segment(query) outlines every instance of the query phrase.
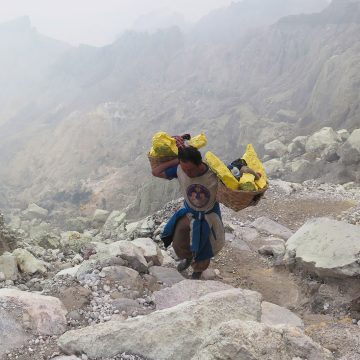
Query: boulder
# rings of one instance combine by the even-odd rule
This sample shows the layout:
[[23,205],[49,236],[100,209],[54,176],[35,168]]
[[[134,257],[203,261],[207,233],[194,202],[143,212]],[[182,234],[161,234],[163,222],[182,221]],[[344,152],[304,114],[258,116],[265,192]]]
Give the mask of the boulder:
[[116,282],[121,285],[125,287],[130,289],[141,290],[143,289],[143,283],[141,278],[138,272],[130,268],[122,266],[112,266],[108,267],[104,267],[100,273],[99,276],[110,282]]
[[350,136],[346,141],[340,148],[338,152],[339,156],[340,156],[341,162],[347,165],[357,164],[360,163],[360,129],[357,129],[352,132]]
[[343,129],[339,130],[338,129],[337,133],[342,141],[346,141],[349,138],[350,134],[348,131],[349,130]]
[[28,220],[39,219],[45,219],[48,215],[48,210],[47,210],[43,208],[34,203],[30,203],[32,204],[29,204],[27,209],[22,212],[22,216],[23,218]]
[[330,146],[332,146],[341,141],[340,136],[330,127],[325,127],[320,130],[309,137],[307,141],[305,146],[306,152],[311,153],[319,154],[323,151]]
[[258,252],[262,255],[268,255],[272,256],[276,259],[282,258],[286,252],[285,241],[281,239],[279,239],[270,238],[266,240],[266,244],[262,246],[258,249]]
[[67,276],[75,278],[78,271],[81,265],[80,264],[73,267],[67,268],[60,271],[55,275],[56,279],[58,277],[65,277]]
[[175,268],[177,266],[176,262],[174,258],[170,256],[168,252],[164,250],[161,250],[162,256],[163,256],[163,260],[161,265],[164,267]]
[[360,263],[359,259],[360,249],[360,234],[359,227],[355,225],[351,225],[347,223],[326,218],[317,218],[308,221],[293,235],[289,239],[286,245],[288,258],[295,258],[297,265],[321,277],[351,277],[360,275]]
[[308,160],[302,159],[295,159],[297,160],[291,161],[288,165],[289,167],[293,173],[304,169],[308,166],[310,162]]
[[275,177],[275,178],[280,176],[284,170],[284,166],[283,162],[279,159],[272,159],[267,161],[263,164],[266,170],[266,173],[271,177]]
[[45,273],[48,271],[47,270],[45,266],[45,262],[37,259],[28,251],[20,248],[13,251],[13,255],[15,256],[17,263],[18,266],[21,271],[25,273],[33,274],[37,272],[41,273]]
[[292,159],[293,158],[303,155],[305,152],[305,148],[306,142],[308,137],[304,136],[299,136],[295,138],[294,138],[290,144],[288,146],[287,151]]
[[130,267],[137,271],[141,273],[147,272],[148,268],[147,262],[143,254],[143,251],[134,244],[128,241],[124,240],[112,243],[103,248],[103,251],[107,254],[113,256],[117,256],[127,261]]
[[153,266],[149,268],[149,273],[154,276],[157,280],[159,282],[166,286],[170,286],[175,284],[185,279],[184,278],[177,270],[171,268],[167,268],[158,266]]
[[5,280],[16,280],[18,277],[19,272],[18,271],[17,262],[16,257],[11,254],[7,252],[0,256],[0,270],[4,275]]
[[232,286],[216,281],[202,281],[184,280],[175,284],[170,287],[157,291],[153,294],[155,299],[156,309],[159,310],[169,308],[177,305],[186,301],[196,300],[207,294],[220,291],[228,290],[233,288]]
[[90,227],[91,221],[91,220],[85,217],[78,217],[74,218],[68,219],[66,221],[66,229],[70,231],[73,231],[83,233],[84,231]]
[[93,219],[92,220],[94,225],[97,226],[99,226],[104,225],[110,213],[108,212],[110,211],[100,209],[96,209],[93,215]]
[[0,300],[6,308],[17,309],[17,312],[13,314],[14,319],[21,319],[23,328],[28,330],[35,335],[58,335],[63,333],[66,329],[66,309],[59,299],[54,297],[39,295],[41,294],[22,291],[15,289],[3,288],[5,289],[0,289]]
[[271,142],[266,144],[265,144],[264,148],[266,154],[273,158],[279,158],[286,154],[287,150],[287,147],[279,140],[275,140]]
[[265,324],[252,321],[233,320],[228,322],[224,322],[215,328],[206,335],[203,342],[194,355],[190,360],[217,360],[221,359],[225,360],[229,359],[264,360],[293,360],[297,359],[318,360],[334,360],[334,358],[329,350],[323,348],[309,337],[304,334],[301,329],[285,327],[272,327]]
[[279,237],[282,239],[286,240],[292,236],[292,231],[284,226],[266,217],[261,217],[257,219],[251,224],[256,230],[268,233],[269,234]]
[[262,309],[261,322],[267,325],[272,326],[281,326],[286,325],[292,327],[298,327],[303,328],[304,324],[302,320],[296,315],[289,310],[283,307],[281,307],[275,304],[269,303],[264,301],[261,305]]
[[157,244],[150,238],[138,238],[134,240],[133,239],[132,243],[142,250],[145,258],[147,262],[151,262],[155,265],[161,266],[163,261],[163,256],[161,250]]
[[[69,331],[60,337],[58,343],[61,349],[68,354],[85,353],[88,357],[95,358],[112,357],[119,353],[126,352],[136,353],[147,358],[161,360],[180,360],[189,359],[193,357],[210,330],[221,323],[234,319],[238,319],[246,321],[259,321],[261,314],[261,295],[255,292],[241,289],[233,289],[209,294],[195,301],[188,301],[170,308],[154,312],[146,316],[137,317],[121,321],[114,321],[87,327],[77,330]],[[136,334],[136,336],[129,336],[129,334]]]
[[88,234],[84,234],[74,231],[69,231],[61,233],[61,246],[66,249],[69,249],[75,252],[80,252],[80,250],[93,240],[91,236]]
[[117,228],[123,224],[124,224],[126,218],[126,214],[127,213],[115,210],[111,212],[104,225],[104,229],[108,229],[110,230],[116,228]]

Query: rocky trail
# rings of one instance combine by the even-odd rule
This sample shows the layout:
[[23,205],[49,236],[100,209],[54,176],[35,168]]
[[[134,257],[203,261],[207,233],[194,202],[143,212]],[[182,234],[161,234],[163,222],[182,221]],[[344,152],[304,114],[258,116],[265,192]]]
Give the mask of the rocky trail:
[[64,227],[53,221],[56,216],[32,203],[26,211],[13,210],[6,213],[7,224],[0,218],[0,359],[39,360],[52,359],[61,360],[160,359],[199,360],[225,359],[294,360],[358,360],[360,355],[360,188],[355,184],[336,185],[307,181],[301,184],[272,180],[271,188],[259,205],[236,213],[223,207],[223,219],[226,229],[226,245],[199,281],[188,280],[189,273],[179,274],[176,270],[175,256],[171,248],[164,251],[159,236],[165,222],[181,204],[181,200],[168,203],[162,210],[138,222],[128,223],[124,212],[97,210],[92,218],[71,218]]

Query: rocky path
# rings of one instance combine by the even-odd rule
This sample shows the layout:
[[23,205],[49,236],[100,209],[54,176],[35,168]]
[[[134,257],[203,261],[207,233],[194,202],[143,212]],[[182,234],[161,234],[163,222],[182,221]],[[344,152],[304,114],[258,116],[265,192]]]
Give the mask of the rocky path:
[[[163,210],[137,223],[126,224],[126,214],[119,212],[108,213],[97,211],[93,219],[73,220],[87,224],[88,230],[77,232],[54,229],[46,221],[46,214],[35,206],[10,223],[18,223],[17,250],[0,255],[0,334],[4,340],[0,346],[0,359],[38,360],[53,359],[61,360],[184,359],[196,360],[257,358],[261,360],[328,359],[354,360],[360,358],[360,329],[359,276],[348,276],[341,279],[319,277],[303,266],[300,260],[293,261],[287,244],[307,220],[325,216],[329,221],[342,220],[351,227],[360,225],[360,189],[354,185],[338,186],[307,181],[301,185],[273,180],[272,187],[258,206],[236,213],[223,208],[223,218],[226,228],[226,246],[212,262],[211,267],[204,275],[205,281],[187,281],[188,274],[179,274],[174,268],[176,264],[172,250],[164,251],[158,241],[163,224],[180,202],[169,203]],[[52,232],[40,232],[47,227]],[[15,235],[7,228],[5,233]],[[353,274],[360,269],[352,267]]]

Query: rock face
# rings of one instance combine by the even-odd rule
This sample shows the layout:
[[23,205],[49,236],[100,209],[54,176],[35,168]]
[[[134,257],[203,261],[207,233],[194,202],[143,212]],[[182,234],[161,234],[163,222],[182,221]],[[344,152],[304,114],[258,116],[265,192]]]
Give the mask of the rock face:
[[358,226],[326,218],[316,218],[305,223],[286,243],[288,257],[295,257],[298,265],[315,274],[322,277],[335,277],[360,276],[360,232]]
[[22,319],[22,327],[29,330],[36,335],[58,335],[63,333],[66,328],[66,315],[67,311],[59,299],[49,296],[45,296],[35,293],[31,293],[13,289],[4,289],[0,289],[0,302],[2,302],[5,307],[16,309],[14,316],[14,319],[19,318],[19,310],[22,315],[19,319]]
[[[109,357],[127,351],[148,357],[152,359],[163,360],[172,359],[176,360],[191,359],[212,327],[232,319],[239,319],[247,321],[259,321],[261,314],[261,295],[255,292],[238,289],[233,289],[206,295],[198,300],[185,302],[169,309],[160,310],[143,317],[139,317],[120,322],[114,321],[65,333],[59,340],[59,347],[68,354],[83,353],[90,357]],[[136,336],[129,336],[129,334],[136,334]]]

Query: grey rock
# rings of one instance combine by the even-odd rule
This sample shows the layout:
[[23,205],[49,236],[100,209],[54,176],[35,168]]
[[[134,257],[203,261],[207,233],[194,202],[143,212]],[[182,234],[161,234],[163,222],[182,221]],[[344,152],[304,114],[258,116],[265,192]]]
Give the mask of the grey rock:
[[22,322],[22,328],[30,330],[33,335],[58,335],[63,333],[66,328],[66,317],[67,312],[60,300],[54,297],[39,295],[41,294],[27,292],[14,289],[9,289],[0,289],[0,301],[9,305],[9,307],[17,309],[17,313],[12,314],[16,320],[20,318]]
[[360,275],[360,234],[358,226],[326,218],[318,218],[307,221],[286,243],[287,253],[296,253],[296,264],[321,277],[339,277],[356,276]]
[[96,209],[93,215],[93,219],[92,220],[94,225],[97,226],[105,224],[106,221],[110,213],[109,212],[109,211],[104,210],[100,209]]
[[9,312],[5,311],[0,308],[0,339],[1,337],[0,346],[0,357],[2,358],[8,352],[21,346],[26,344],[28,340],[29,336],[22,327],[20,323]]
[[15,280],[17,279],[19,274],[17,264],[16,257],[9,253],[4,253],[0,258],[0,270],[4,275],[5,280]]
[[292,327],[298,327],[303,328],[304,324],[302,320],[296,315],[289,310],[283,307],[281,307],[275,304],[269,303],[264,301],[261,305],[262,309],[261,321],[267,325],[272,326],[286,325]]
[[170,286],[175,284],[185,279],[184,278],[177,270],[171,268],[167,268],[158,266],[153,266],[149,268],[149,273],[154,276],[157,280],[167,286]]
[[351,134],[349,138],[346,141],[340,148],[338,152],[341,159],[341,162],[345,164],[346,165],[358,164],[360,161],[360,129],[355,129]]
[[215,292],[232,289],[233,287],[229,285],[216,281],[203,281],[183,280],[175,284],[170,287],[159,290],[154,293],[156,308],[158,310],[169,308],[177,305],[186,301],[196,300],[205,295],[210,293]]
[[47,271],[44,261],[36,259],[30,252],[24,249],[20,249],[13,250],[13,255],[15,256],[19,269],[23,272],[33,274],[37,272],[42,273],[46,273]]
[[266,217],[261,217],[257,219],[252,223],[253,227],[259,231],[262,231],[267,233],[281,238],[285,240],[286,240],[292,236],[292,231],[284,226]]
[[284,170],[284,165],[281,159],[272,159],[263,163],[264,166],[267,174],[270,176],[275,178],[280,177]]
[[[91,358],[102,357],[109,357],[124,352],[136,353],[151,359],[164,360],[172,359],[176,360],[191,359],[211,329],[216,326],[231,319],[239,319],[247,321],[259,321],[261,314],[261,295],[252,291],[237,289],[232,289],[205,295],[198,300],[185,302],[174,307],[154,312],[146,316],[138,317],[119,322],[113,321],[68,332],[60,337],[58,343],[61,349],[68,354],[84,353]],[[129,336],[129,334],[136,334],[136,336]]]
[[111,282],[116,282],[125,287],[130,289],[141,290],[143,289],[143,283],[141,278],[138,272],[130,268],[122,266],[109,266],[111,267],[106,267],[101,270],[100,276],[107,280]]
[[22,212],[22,217],[25,219],[31,220],[34,219],[45,219],[48,215],[48,210],[42,208],[36,204],[34,203],[30,203],[32,204],[29,204],[27,209]]
[[78,252],[93,240],[91,236],[88,234],[84,233],[84,234],[74,231],[69,231],[61,233],[61,246],[66,249],[69,249],[73,251]]
[[320,130],[309,137],[306,143],[306,152],[311,153],[317,153],[319,154],[327,148],[341,141],[341,140],[338,134],[330,127],[325,127]]
[[323,348],[303,333],[301,329],[285,327],[278,328],[269,326],[265,324],[252,321],[233,320],[221,324],[208,333],[200,347],[196,350],[196,354],[190,360],[244,359],[248,360],[273,360],[277,359],[286,360],[293,360],[297,357],[309,360],[335,360],[331,352]]
[[284,155],[285,155],[287,151],[287,148],[281,141],[277,140],[272,141],[272,142],[265,144],[264,149],[265,149],[265,153],[272,157],[273,158],[280,158]]
[[132,243],[141,249],[147,262],[151,262],[155,265],[161,266],[163,261],[163,256],[161,250],[157,244],[150,238],[138,238],[134,240],[133,239]]

